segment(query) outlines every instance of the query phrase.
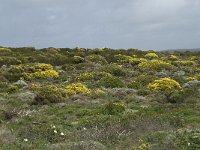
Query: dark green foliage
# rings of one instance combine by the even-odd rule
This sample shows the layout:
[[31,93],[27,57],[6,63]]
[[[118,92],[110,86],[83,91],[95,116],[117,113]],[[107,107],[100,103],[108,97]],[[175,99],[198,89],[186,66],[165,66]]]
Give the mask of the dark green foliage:
[[139,76],[134,80],[130,82],[129,82],[127,86],[130,88],[136,89],[140,89],[146,87],[148,84],[157,79],[157,77],[153,75],[141,75]]
[[125,106],[124,105],[120,103],[115,103],[111,102],[107,104],[105,104],[102,108],[102,110],[104,114],[113,115],[117,115],[122,114],[125,110]]
[[0,82],[0,92],[5,92],[10,94],[18,91],[19,89],[20,88],[16,85],[13,85],[6,82]]
[[66,94],[62,89],[58,88],[57,87],[52,85],[47,85],[49,86],[43,86],[36,89],[35,88],[36,96],[33,102],[31,103],[33,104],[37,104],[35,105],[39,104],[43,105],[53,103],[57,103],[62,102],[66,100]]
[[114,64],[108,64],[110,65],[106,65],[101,68],[102,71],[109,73],[115,76],[126,76],[127,72],[124,68],[119,66],[120,65]]
[[103,77],[103,78],[99,80],[98,85],[101,86],[108,88],[124,87],[122,86],[124,86],[124,84],[119,78],[112,76],[106,76],[108,77]]
[[106,64],[107,62],[105,58],[103,56],[99,55],[89,55],[88,57],[87,55],[85,59],[89,61],[101,64]]

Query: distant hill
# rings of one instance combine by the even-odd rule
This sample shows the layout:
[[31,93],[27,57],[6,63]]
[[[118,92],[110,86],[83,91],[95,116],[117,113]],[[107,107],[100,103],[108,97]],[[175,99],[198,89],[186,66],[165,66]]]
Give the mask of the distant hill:
[[170,51],[168,52],[172,51],[170,52],[179,51],[185,52],[185,51],[198,52],[200,51],[200,48],[196,48],[194,49],[173,49],[161,50],[164,51]]

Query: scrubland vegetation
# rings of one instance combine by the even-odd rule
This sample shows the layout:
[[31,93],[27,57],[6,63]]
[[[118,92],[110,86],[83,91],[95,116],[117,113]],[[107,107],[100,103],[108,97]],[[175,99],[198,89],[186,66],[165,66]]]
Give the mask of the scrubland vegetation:
[[4,150],[11,149],[16,150],[39,149],[43,150],[47,149],[70,150],[200,150],[200,52],[166,52],[142,51],[135,49],[121,50],[123,49],[114,50],[106,48],[89,49],[79,48],[70,49],[68,48],[48,48],[37,50],[31,47],[17,48],[1,48],[0,49],[0,149]]

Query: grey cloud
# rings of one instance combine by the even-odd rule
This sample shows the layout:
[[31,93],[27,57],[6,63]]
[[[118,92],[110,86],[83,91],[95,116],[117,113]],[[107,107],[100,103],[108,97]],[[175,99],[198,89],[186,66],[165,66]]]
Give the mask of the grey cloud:
[[1,0],[0,5],[0,16],[1,20],[0,29],[0,45],[7,46],[34,46],[39,48],[52,46],[57,47],[74,47],[78,46],[83,47],[97,47],[126,48],[153,49],[157,50],[161,49],[176,48],[191,48],[200,47],[199,43],[200,35],[200,10],[200,0],[114,0],[34,0]]

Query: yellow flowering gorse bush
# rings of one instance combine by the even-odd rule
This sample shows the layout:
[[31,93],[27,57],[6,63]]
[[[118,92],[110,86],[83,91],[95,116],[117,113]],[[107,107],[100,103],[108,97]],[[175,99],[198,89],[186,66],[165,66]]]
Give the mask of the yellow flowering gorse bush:
[[174,61],[173,64],[177,66],[192,66],[196,65],[196,62],[191,60],[176,60],[178,61]]
[[158,55],[156,53],[150,52],[152,53],[147,53],[144,57],[149,59],[153,59],[158,58]]
[[181,88],[181,87],[179,83],[172,79],[168,78],[163,78],[156,80],[149,84],[148,84],[147,88],[150,90],[154,91],[155,92],[163,92],[165,94],[169,94],[174,91],[182,89]]
[[185,81],[193,81],[198,79],[195,77],[189,77],[185,79],[187,80]]
[[30,88],[35,92],[37,96],[36,97],[34,103],[35,104],[40,104],[55,103],[60,102],[65,100],[66,93],[64,88],[59,87],[56,85],[51,84],[49,85],[44,85],[36,83],[37,84],[32,84]]
[[4,55],[5,54],[10,54],[12,51],[10,49],[6,48],[0,48],[0,54]]
[[67,94],[72,95],[78,94],[82,94],[85,95],[90,94],[90,89],[87,88],[84,84],[80,83],[73,83],[68,85],[67,84],[66,90]]
[[89,80],[93,79],[94,76],[93,73],[83,73],[81,74],[77,77],[79,81],[80,80],[82,81]]
[[141,63],[138,65],[140,68],[148,69],[159,70],[166,69],[170,69],[174,66],[169,63],[161,60],[148,60],[150,61],[145,61]]
[[104,91],[100,89],[97,89],[94,91],[95,95],[104,95],[106,93]]
[[147,61],[146,59],[142,58],[136,58],[136,55],[131,56],[133,57],[129,56],[120,54],[116,55],[115,56],[115,57],[119,63],[128,63],[133,65],[137,65],[142,62]]
[[73,59],[74,63],[78,63],[76,64],[84,62],[85,60],[83,57],[79,56],[74,56]]
[[178,60],[178,57],[175,55],[171,55],[168,57],[170,58],[168,59],[173,61],[174,60]]
[[93,55],[95,54],[87,56],[86,55],[85,59],[91,62],[102,64],[106,64],[107,62],[105,58],[103,56],[99,55]]
[[56,72],[50,64],[39,63],[37,64],[23,65],[19,65],[15,67],[16,70],[22,73],[22,78],[26,79],[27,80],[39,78],[58,78],[59,76],[58,72]]

